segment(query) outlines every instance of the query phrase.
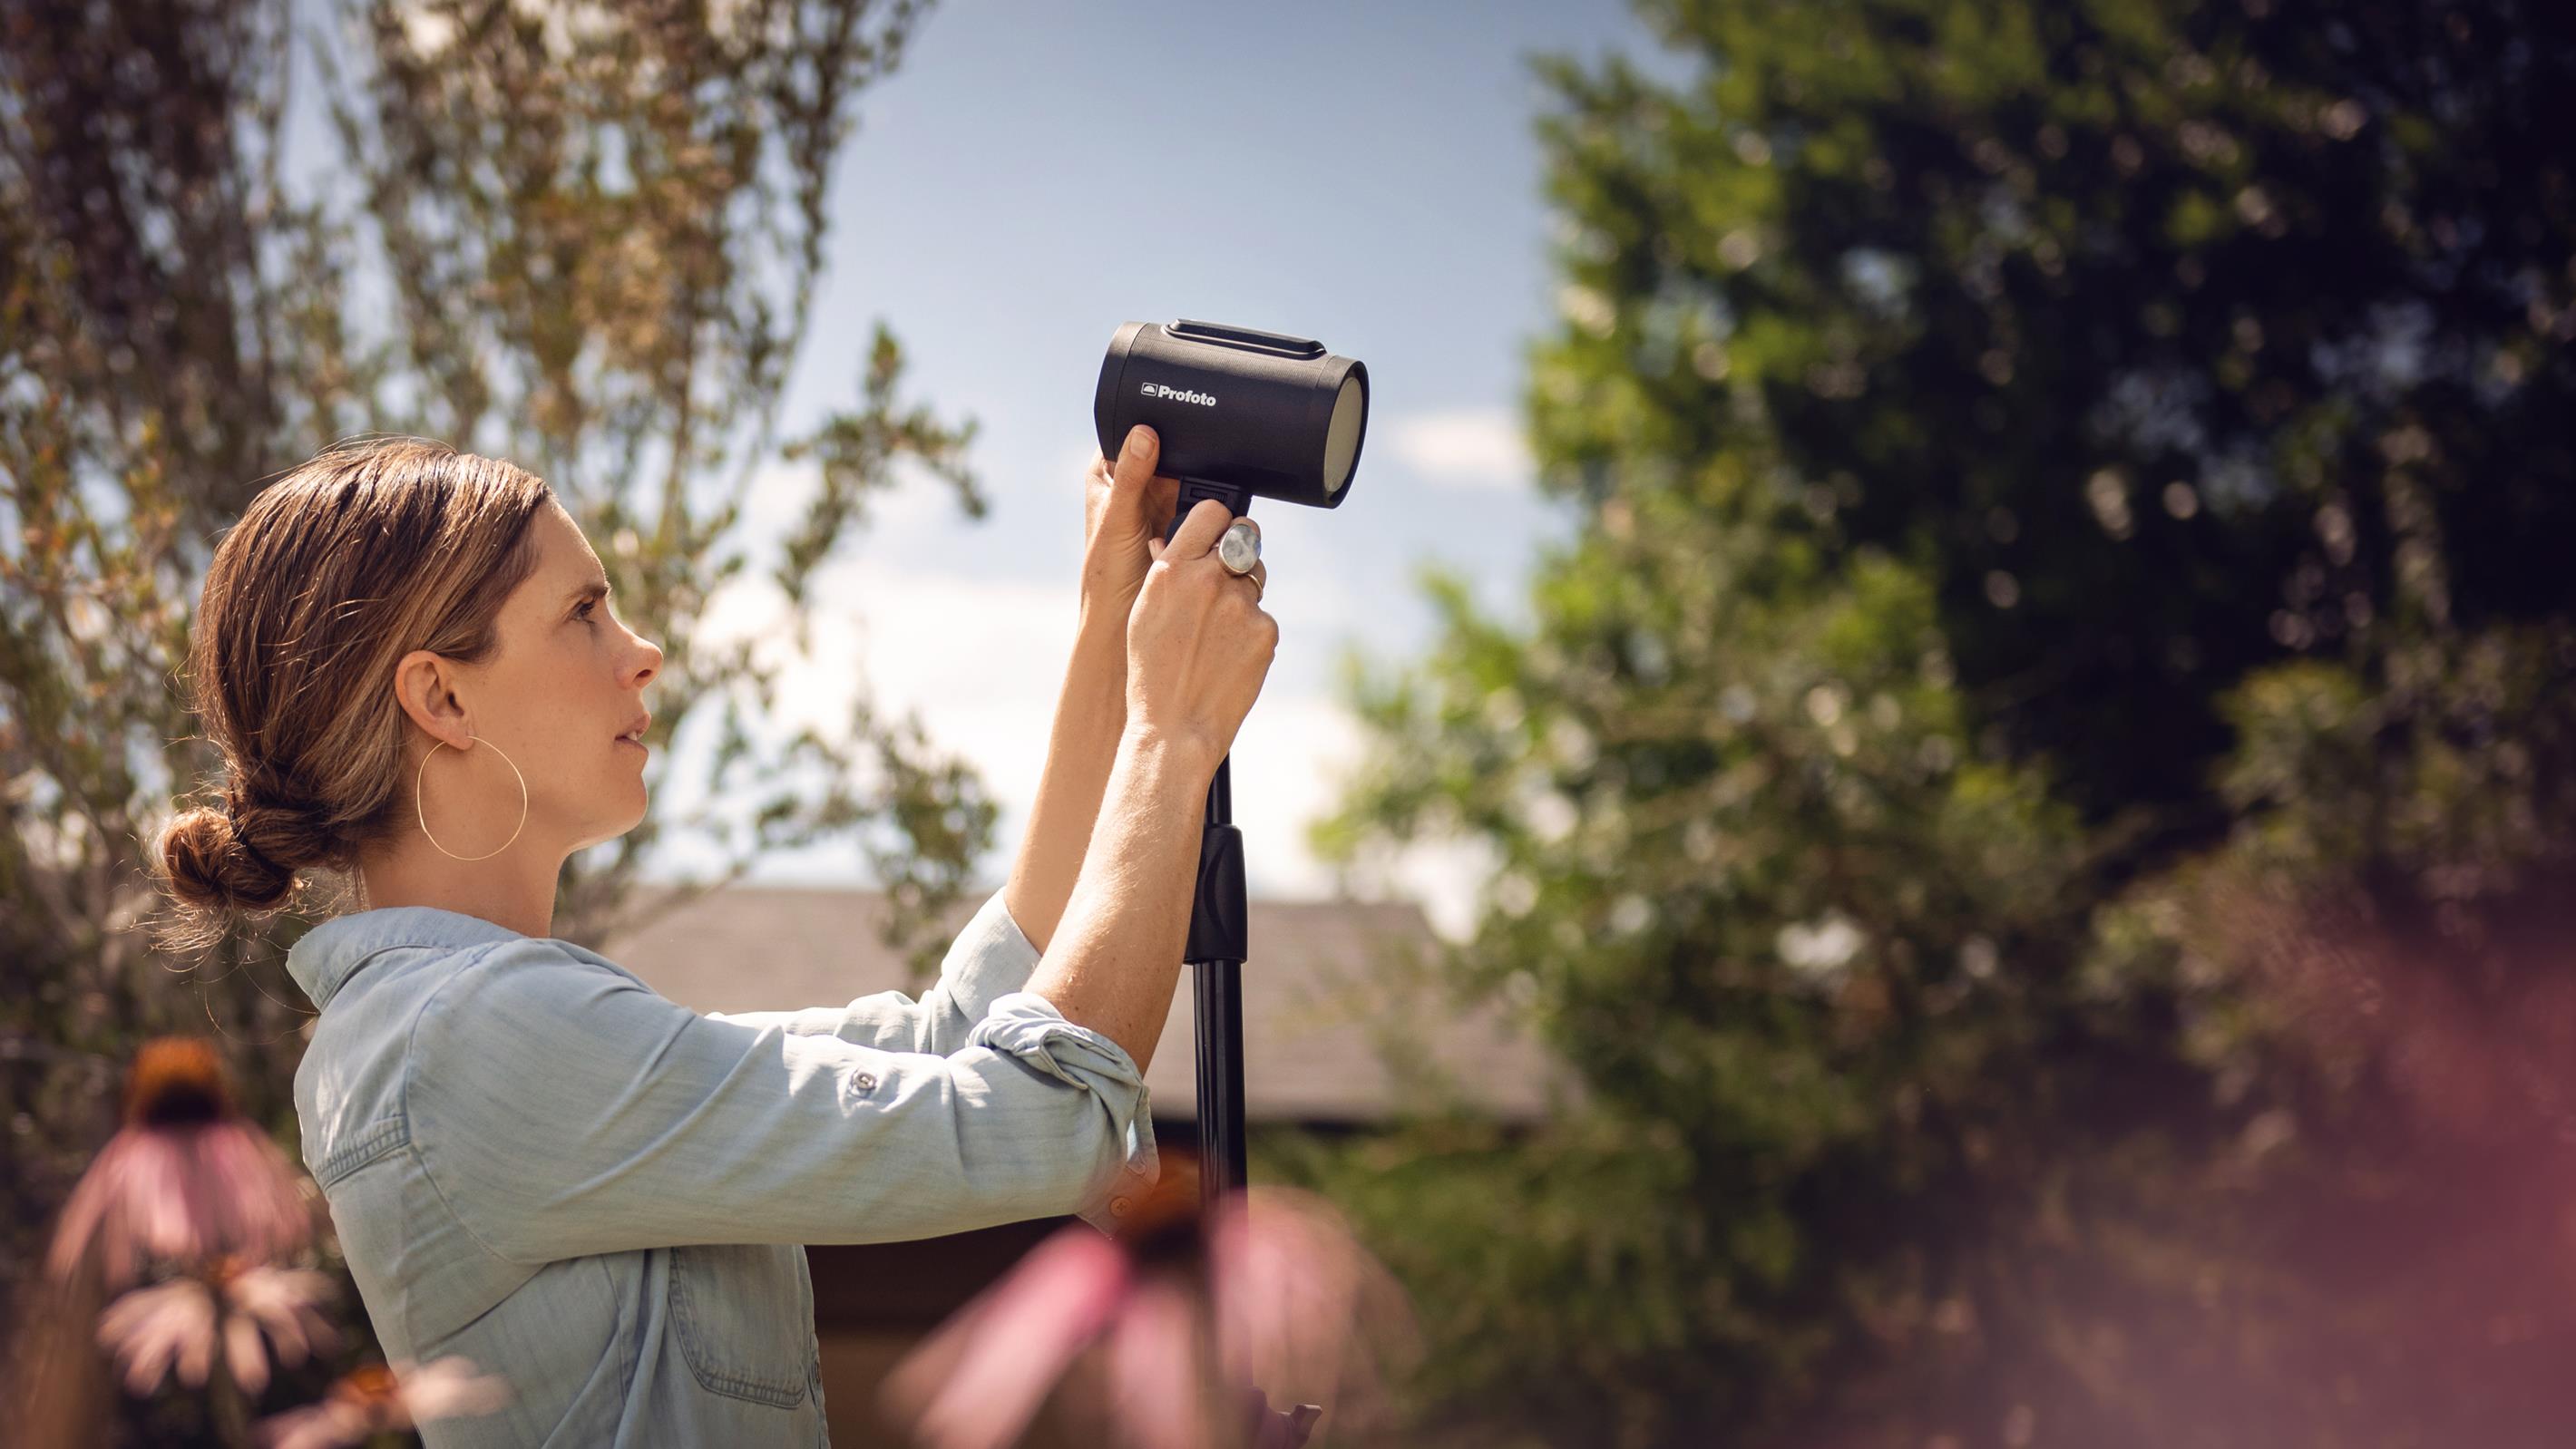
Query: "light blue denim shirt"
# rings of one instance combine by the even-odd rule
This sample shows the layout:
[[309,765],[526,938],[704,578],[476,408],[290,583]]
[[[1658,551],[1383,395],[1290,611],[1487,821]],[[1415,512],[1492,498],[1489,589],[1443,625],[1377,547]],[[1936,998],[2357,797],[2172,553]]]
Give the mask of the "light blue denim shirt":
[[305,1162],[324,1194],[363,1303],[389,1357],[425,1360],[459,1354],[512,1386],[507,1409],[425,1425],[426,1445],[821,1445],[827,1443],[806,1245],[911,1239],[1072,1212],[1103,1229],[1158,1173],[1146,1091],[1130,1055],[1023,988],[1039,957],[996,893],[967,925],[919,1002],[892,991],[801,1011],[699,1015],[659,995],[625,968],[566,940],[528,937],[472,915],[413,905],[358,912],[316,925],[291,950],[287,967],[321,1012],[294,1082]]

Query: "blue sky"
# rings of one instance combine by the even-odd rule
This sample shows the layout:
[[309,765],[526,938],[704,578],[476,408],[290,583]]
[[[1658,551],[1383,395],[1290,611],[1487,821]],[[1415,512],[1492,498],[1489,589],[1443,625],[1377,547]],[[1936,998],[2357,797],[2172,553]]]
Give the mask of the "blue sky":
[[[1330,513],[1274,503],[1260,512],[1282,645],[1235,751],[1235,791],[1254,895],[1316,897],[1332,882],[1303,846],[1304,822],[1328,807],[1361,739],[1332,686],[1339,652],[1355,640],[1381,659],[1417,655],[1433,638],[1414,569],[1433,557],[1465,570],[1488,606],[1517,617],[1534,551],[1567,531],[1565,516],[1530,488],[1517,403],[1525,347],[1556,315],[1535,119],[1548,99],[1523,60],[1531,52],[1628,53],[1675,70],[1625,8],[1606,3],[1200,5],[957,3],[931,11],[895,75],[866,93],[835,179],[829,268],[785,410],[791,431],[853,398],[871,324],[883,318],[907,347],[907,396],[981,424],[972,459],[993,507],[970,522],[925,477],[904,488],[819,579],[812,651],[793,662],[776,730],[840,721],[859,687],[892,712],[917,708],[933,739],[974,761],[1004,808],[984,879],[1005,875],[1033,796],[1073,627],[1093,384],[1106,343],[1122,321],[1198,317],[1311,336],[1371,368],[1371,430],[1349,502]],[[1454,931],[1485,866],[1473,849],[1417,849],[1355,887],[1412,894]],[[855,844],[770,856],[752,878],[797,885],[866,882]],[[717,723],[711,707],[654,772],[666,809],[688,803]],[[781,529],[813,488],[811,474],[781,465],[758,475],[752,528]],[[763,632],[775,600],[752,584],[710,613],[709,630]],[[717,857],[679,840],[655,871],[704,870]]]

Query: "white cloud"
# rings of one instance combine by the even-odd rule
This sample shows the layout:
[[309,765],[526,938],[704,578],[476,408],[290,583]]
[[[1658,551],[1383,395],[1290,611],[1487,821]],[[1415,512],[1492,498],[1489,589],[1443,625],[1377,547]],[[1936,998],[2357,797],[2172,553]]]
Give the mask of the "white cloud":
[[[890,487],[867,494],[862,501],[867,520],[847,527],[840,545],[842,558],[892,538],[898,545],[916,535],[972,525],[964,519],[951,486],[911,459],[895,462],[895,481]],[[753,469],[745,485],[740,514],[728,541],[750,547],[756,561],[764,566],[775,559],[778,544],[802,521],[821,490],[820,463],[812,460],[789,463],[773,459]],[[704,495],[697,506],[711,510],[716,499]]]
[[1430,482],[1450,487],[1517,489],[1528,487],[1533,471],[1517,413],[1505,406],[1455,408],[1393,419],[1392,444],[1401,459]]
[[769,726],[783,736],[805,725],[833,731],[846,722],[850,706],[863,692],[873,699],[881,718],[895,719],[916,708],[933,743],[971,759],[1000,798],[1023,808],[1034,795],[1053,707],[1077,624],[1075,604],[1061,588],[905,570],[862,558],[834,562],[817,571],[811,584],[810,651],[800,652],[784,625],[785,599],[764,577],[739,581],[713,599],[699,626],[707,639],[758,639],[757,658],[780,669],[777,701]]
[[1303,840],[1309,820],[1329,812],[1338,801],[1340,780],[1361,744],[1358,722],[1339,702],[1323,695],[1283,695],[1266,688],[1236,737],[1231,782],[1235,822],[1244,834],[1249,889],[1256,895],[1273,898],[1315,898],[1331,894],[1332,880],[1328,868],[1308,851]]

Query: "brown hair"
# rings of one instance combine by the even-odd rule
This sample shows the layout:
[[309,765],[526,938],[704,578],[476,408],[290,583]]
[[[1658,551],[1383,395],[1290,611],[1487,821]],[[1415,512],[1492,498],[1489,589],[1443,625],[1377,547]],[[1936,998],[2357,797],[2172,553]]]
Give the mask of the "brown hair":
[[553,497],[548,485],[518,467],[419,438],[378,438],[334,445],[261,491],[218,544],[204,584],[185,669],[198,721],[224,757],[228,778],[200,805],[182,810],[160,834],[156,880],[181,909],[155,929],[163,949],[205,950],[224,937],[236,912],[267,913],[302,901],[308,867],[353,873],[361,847],[389,838],[401,821],[403,715],[388,685],[394,663],[416,648],[475,664],[496,648],[499,607],[536,563],[529,523]]

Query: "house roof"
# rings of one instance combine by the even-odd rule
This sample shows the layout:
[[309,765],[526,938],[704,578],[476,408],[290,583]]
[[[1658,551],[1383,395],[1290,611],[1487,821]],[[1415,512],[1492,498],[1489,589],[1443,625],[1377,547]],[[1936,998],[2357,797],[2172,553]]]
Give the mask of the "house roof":
[[[1502,1122],[1527,1123],[1551,1113],[1551,1095],[1577,1092],[1571,1074],[1497,1003],[1462,1004],[1434,971],[1440,945],[1419,908],[1408,903],[1254,900],[1248,903],[1249,960],[1242,969],[1247,1120],[1356,1125],[1379,1124],[1411,1112],[1453,1109]],[[899,955],[880,939],[887,905],[874,891],[736,885],[698,896],[662,913],[649,885],[629,902],[646,913],[640,925],[611,935],[600,949],[670,998],[700,1012],[764,1010],[830,1005],[888,989],[919,994]],[[1187,1122],[1195,1117],[1195,1038],[1192,971],[1185,968],[1146,1078],[1156,1119]],[[942,918],[941,942],[953,938],[995,887],[969,889]],[[1376,1048],[1380,1041],[1397,1048],[1396,1071]]]

